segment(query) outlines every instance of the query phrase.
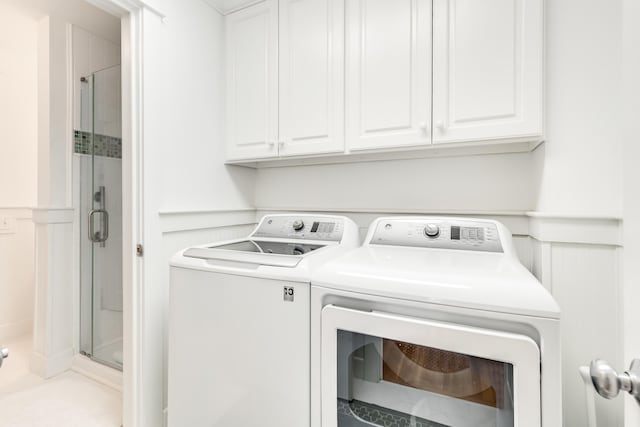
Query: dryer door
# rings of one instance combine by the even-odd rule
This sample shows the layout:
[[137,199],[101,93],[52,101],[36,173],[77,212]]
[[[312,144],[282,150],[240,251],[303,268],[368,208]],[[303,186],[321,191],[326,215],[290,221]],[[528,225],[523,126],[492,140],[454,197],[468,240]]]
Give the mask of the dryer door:
[[540,427],[540,352],[535,342],[526,336],[377,312],[366,312],[329,305],[322,310],[322,360],[321,364],[322,410],[322,427],[407,426],[442,427],[446,426],[467,427]]

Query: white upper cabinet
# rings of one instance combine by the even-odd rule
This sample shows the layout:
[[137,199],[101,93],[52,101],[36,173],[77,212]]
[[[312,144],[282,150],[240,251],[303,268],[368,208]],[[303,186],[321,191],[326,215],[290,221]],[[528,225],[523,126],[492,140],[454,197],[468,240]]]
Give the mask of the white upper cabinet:
[[278,17],[276,0],[267,0],[252,7],[228,15],[226,19],[227,97],[227,159],[246,159],[272,157],[277,156],[278,124],[278,89],[277,56]]
[[337,152],[344,152],[344,0],[268,0],[227,15],[227,128],[228,160],[254,159]]
[[543,0],[265,0],[226,15],[227,45],[227,132],[228,160],[232,162],[319,155],[352,153],[384,159],[393,155],[374,152],[409,151],[459,142],[453,148],[463,153],[527,151],[543,139]]
[[431,142],[431,49],[432,0],[348,0],[347,5],[347,26],[346,102],[347,108],[346,127],[347,146],[349,150],[359,150],[394,147],[422,146]]
[[287,156],[344,151],[344,0],[279,0],[279,114],[279,156]]
[[543,0],[434,0],[433,7],[433,143],[498,140],[541,140],[543,131]]

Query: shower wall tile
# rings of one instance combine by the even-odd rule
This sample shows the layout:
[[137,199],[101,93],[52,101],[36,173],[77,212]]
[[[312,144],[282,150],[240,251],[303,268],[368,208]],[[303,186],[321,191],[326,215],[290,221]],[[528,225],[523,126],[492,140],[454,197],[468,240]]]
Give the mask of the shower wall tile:
[[122,157],[122,142],[121,138],[112,137],[107,135],[95,134],[79,130],[74,130],[74,153],[79,154],[94,154],[98,156],[121,159]]
[[[74,85],[74,102],[73,129],[91,130],[90,110],[89,106],[90,98],[87,92],[83,98],[82,91],[89,92],[89,83],[80,82],[81,77],[90,77],[90,74],[121,64],[120,46],[74,24],[72,40],[73,81]],[[121,136],[120,131],[95,129],[100,133],[116,136]],[[119,89],[112,91],[119,95]],[[119,109],[119,99],[115,105]],[[113,129],[120,129],[114,125]],[[117,85],[121,84],[118,79]]]

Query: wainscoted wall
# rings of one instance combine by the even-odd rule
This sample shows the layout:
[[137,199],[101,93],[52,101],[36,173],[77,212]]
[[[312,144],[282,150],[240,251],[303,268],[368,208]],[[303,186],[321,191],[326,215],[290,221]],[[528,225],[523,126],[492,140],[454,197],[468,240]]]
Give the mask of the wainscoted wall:
[[30,333],[33,325],[34,271],[34,225],[32,221],[31,209],[21,208],[0,208],[0,343],[14,337]]
[[[610,217],[553,215],[534,212],[455,212],[393,211],[389,210],[372,212],[358,209],[325,212],[324,213],[349,216],[358,224],[363,238],[371,221],[380,216],[403,215],[451,215],[495,219],[506,225],[513,234],[515,247],[521,261],[542,283],[554,295],[562,310],[561,324],[563,343],[562,379],[563,389],[564,427],[581,427],[587,424],[583,384],[578,372],[578,367],[587,364],[594,357],[604,358],[615,366],[623,366],[621,329],[622,321],[618,309],[621,305],[619,269],[622,254],[621,243],[622,222],[618,219]],[[599,425],[611,427],[623,425],[621,399],[609,401],[598,398],[597,405]],[[256,210],[256,220],[266,213],[296,212],[292,209],[265,208]]]

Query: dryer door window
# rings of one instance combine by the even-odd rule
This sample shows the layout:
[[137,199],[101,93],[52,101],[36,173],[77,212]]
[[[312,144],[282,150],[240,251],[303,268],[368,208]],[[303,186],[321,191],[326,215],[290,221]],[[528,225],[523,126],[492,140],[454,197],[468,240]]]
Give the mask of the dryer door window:
[[449,427],[509,427],[540,426],[539,350],[536,344],[527,337],[511,334],[374,312],[365,312],[330,306],[323,309],[322,328],[322,427],[399,426]]

